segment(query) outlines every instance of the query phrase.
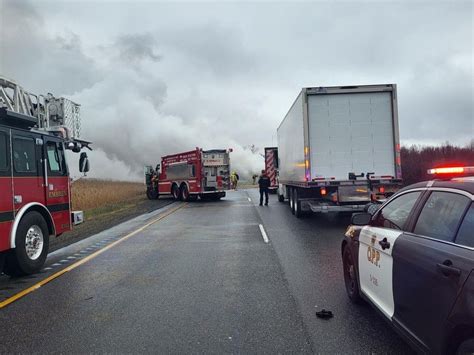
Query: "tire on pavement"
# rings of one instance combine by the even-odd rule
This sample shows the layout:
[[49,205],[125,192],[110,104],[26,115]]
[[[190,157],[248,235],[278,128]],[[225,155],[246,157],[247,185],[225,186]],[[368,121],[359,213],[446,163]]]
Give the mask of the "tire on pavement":
[[467,339],[461,342],[456,351],[456,354],[460,355],[473,354],[474,352],[474,332],[473,330],[472,338]]
[[8,275],[15,276],[28,275],[40,271],[47,257],[49,245],[49,231],[46,221],[40,213],[35,211],[30,211],[20,221],[16,232],[15,241],[16,247],[10,251],[7,256],[4,271]]
[[352,254],[348,246],[345,246],[343,254],[343,264],[344,280],[347,294],[350,300],[354,303],[358,304],[362,302],[362,299],[360,295],[360,291],[358,281],[357,273]]
[[181,186],[180,190],[181,200],[184,201],[189,201],[189,197],[190,197],[189,191],[187,185],[183,183]]
[[298,189],[295,188],[293,193],[294,199],[293,205],[294,207],[294,215],[298,218],[304,217],[303,216],[304,214],[301,208],[301,201],[298,200],[298,194],[299,196]]
[[181,196],[181,192],[179,187],[175,184],[173,184],[172,189],[172,195],[175,200],[180,200]]
[[158,199],[158,192],[152,187],[148,187],[146,193],[147,197],[149,200],[153,200]]
[[280,194],[280,190],[278,188],[277,192],[278,190],[277,194],[278,192],[278,201],[282,203],[283,203],[285,199],[283,194]]
[[292,214],[294,214],[294,190],[293,188],[289,188],[289,203],[290,209]]

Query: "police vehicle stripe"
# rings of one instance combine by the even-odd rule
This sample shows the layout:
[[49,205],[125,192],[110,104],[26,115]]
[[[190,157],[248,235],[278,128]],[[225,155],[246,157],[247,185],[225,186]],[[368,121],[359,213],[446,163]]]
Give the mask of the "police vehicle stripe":
[[393,282],[393,263],[392,252],[397,239],[403,232],[389,229],[366,226],[361,231],[359,237],[359,248],[358,257],[360,284],[361,290],[367,298],[368,298],[389,318],[393,317],[394,311]]

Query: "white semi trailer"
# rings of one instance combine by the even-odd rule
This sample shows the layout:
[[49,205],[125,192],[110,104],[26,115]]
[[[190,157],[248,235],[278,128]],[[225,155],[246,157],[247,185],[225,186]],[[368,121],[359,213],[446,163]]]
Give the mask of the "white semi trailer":
[[299,217],[306,211],[321,212],[350,212],[361,211],[369,203],[378,201],[382,202],[402,186],[396,84],[325,87],[303,88],[278,128],[279,182],[278,193],[280,202],[288,200],[292,213]]

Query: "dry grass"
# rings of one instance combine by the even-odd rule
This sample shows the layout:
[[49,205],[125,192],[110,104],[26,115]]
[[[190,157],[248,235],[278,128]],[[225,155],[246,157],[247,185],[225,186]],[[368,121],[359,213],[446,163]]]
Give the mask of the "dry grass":
[[109,206],[115,206],[119,204],[125,204],[142,199],[146,199],[145,192],[145,187],[143,183],[127,182],[107,180],[87,179],[82,179],[72,183],[72,200],[73,208],[77,210],[89,211],[93,210],[102,209]]

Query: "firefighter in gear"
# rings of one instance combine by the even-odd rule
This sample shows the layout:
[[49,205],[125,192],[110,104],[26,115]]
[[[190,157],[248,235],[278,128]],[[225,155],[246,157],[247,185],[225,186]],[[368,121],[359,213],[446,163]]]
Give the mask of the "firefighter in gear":
[[239,176],[236,171],[233,171],[231,174],[230,178],[232,186],[234,190],[237,190],[237,186],[239,178]]
[[269,198],[268,193],[269,195],[270,179],[264,170],[262,170],[262,173],[258,181],[260,194],[260,206],[262,206],[263,202],[263,196],[265,193],[265,204],[267,207]]

